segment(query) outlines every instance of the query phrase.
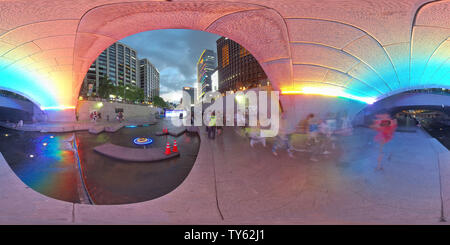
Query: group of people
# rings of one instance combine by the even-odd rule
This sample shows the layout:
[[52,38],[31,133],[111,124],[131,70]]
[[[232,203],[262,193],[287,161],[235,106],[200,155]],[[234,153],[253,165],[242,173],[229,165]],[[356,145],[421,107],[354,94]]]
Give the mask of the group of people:
[[[290,128],[286,113],[282,113],[280,118],[278,134],[275,137],[272,147],[272,151],[273,155],[278,156],[279,149],[285,149],[290,157],[294,158],[294,152],[309,152],[309,161],[317,162],[319,156],[331,154],[337,147],[337,136],[347,136],[352,134],[353,130],[350,118],[345,114],[340,116],[335,113],[329,113],[323,117],[319,117],[313,113],[308,114],[305,118],[298,123],[294,129]],[[377,170],[382,170],[383,146],[392,139],[397,125],[397,121],[391,118],[389,114],[386,113],[378,115],[371,126],[377,133],[374,140],[380,144],[379,152]],[[262,128],[259,120],[256,126],[245,126],[241,128],[250,141],[250,146],[253,147],[259,143],[266,147],[266,134],[268,130]],[[216,115],[213,111],[206,129],[208,133],[208,138],[215,139],[216,133],[221,135],[222,127],[217,125]],[[301,140],[301,144],[294,147],[291,142],[293,134],[297,134]]]
[[[272,147],[272,151],[273,155],[278,156],[278,149],[286,149],[289,156],[293,158],[295,151],[306,152],[310,152],[310,161],[318,161],[317,156],[322,154],[325,155],[330,154],[336,147],[336,139],[335,135],[350,135],[352,132],[352,126],[348,117],[346,116],[339,117],[332,113],[330,113],[323,118],[319,118],[313,113],[308,114],[304,119],[300,121],[295,129],[290,128],[288,122],[286,113],[282,113],[280,119],[279,130]],[[264,134],[267,130],[262,129],[259,125],[255,127],[246,127],[245,132],[250,140],[250,145],[252,148],[256,144],[261,143],[265,148],[266,144],[266,138]],[[302,140],[301,148],[294,147],[291,142],[292,141],[291,136],[294,134],[298,134]]]
[[90,117],[91,121],[96,122],[97,122],[98,119],[101,119],[101,113],[96,111],[94,111],[90,113]]
[[[296,151],[303,152],[309,152],[310,157],[309,160],[315,162],[319,161],[318,156],[323,155],[327,155],[333,152],[336,148],[337,135],[346,136],[351,135],[353,130],[351,122],[347,115],[339,117],[332,113],[328,113],[325,117],[321,118],[312,113],[308,114],[304,119],[300,121],[294,130],[290,129],[288,123],[286,114],[282,113],[280,120],[280,125],[279,130],[272,147],[272,153],[278,157],[278,149],[286,149],[289,157],[293,158]],[[376,114],[376,118],[371,126],[377,133],[374,139],[380,146],[376,170],[382,170],[383,146],[392,139],[395,131],[397,127],[397,123],[396,119],[392,119],[388,113]],[[260,142],[266,148],[266,138],[263,133],[265,131],[258,127],[246,127],[246,134],[249,138],[251,147]],[[291,136],[297,133],[303,140],[300,148],[293,147]]]
[[121,111],[119,112],[118,112],[116,116],[116,120],[119,121],[120,124],[124,119],[124,115],[122,111]]
[[[272,148],[273,155],[278,155],[277,150],[284,147],[287,148],[288,156],[293,157],[293,151],[310,152],[310,156],[309,160],[317,162],[319,155],[325,155],[329,154],[336,149],[336,135],[350,135],[352,132],[352,126],[348,117],[346,116],[338,117],[332,113],[328,113],[324,118],[320,118],[311,112],[306,118],[300,121],[294,131],[290,132],[286,124],[287,122],[284,113],[282,116],[282,123],[280,125],[281,129]],[[300,134],[302,141],[301,148],[292,147],[290,136],[294,133]]]
[[[100,119],[102,119],[102,114],[101,112],[93,111],[91,113],[90,111],[89,117],[92,122],[96,122]],[[120,123],[121,122],[124,120],[124,116],[123,112],[118,112],[116,115],[115,119]],[[109,115],[106,115],[107,121],[111,120]]]

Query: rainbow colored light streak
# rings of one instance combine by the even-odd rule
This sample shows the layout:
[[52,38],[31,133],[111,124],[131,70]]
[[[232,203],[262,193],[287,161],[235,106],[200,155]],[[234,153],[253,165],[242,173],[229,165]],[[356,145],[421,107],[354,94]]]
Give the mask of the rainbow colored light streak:
[[37,105],[42,110],[57,110],[74,109],[75,107],[72,103],[72,85],[71,78],[65,75],[58,74],[52,76],[47,73],[34,70],[30,67],[19,67],[13,64],[7,64],[0,60],[0,89],[15,92],[27,98]]
[[41,106],[40,109],[43,110],[61,110],[74,109],[77,107],[73,106],[66,106],[62,105],[62,106],[44,107]]
[[373,104],[376,100],[375,98],[369,97],[362,97],[350,94],[344,91],[345,90],[341,88],[331,87],[314,87],[304,86],[306,87],[301,87],[294,90],[284,89],[282,89],[281,94],[287,95],[304,94],[319,95],[345,98],[358,101],[363,102],[367,104]]

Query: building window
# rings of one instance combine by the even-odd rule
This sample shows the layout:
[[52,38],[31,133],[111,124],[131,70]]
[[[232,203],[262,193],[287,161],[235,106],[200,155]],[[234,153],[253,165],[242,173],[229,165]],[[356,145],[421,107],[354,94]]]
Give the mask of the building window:
[[227,44],[222,47],[222,67],[224,67],[228,65],[229,63],[229,49],[228,44]]
[[239,53],[241,58],[250,54],[249,51],[244,48],[245,47],[240,46],[240,48]]

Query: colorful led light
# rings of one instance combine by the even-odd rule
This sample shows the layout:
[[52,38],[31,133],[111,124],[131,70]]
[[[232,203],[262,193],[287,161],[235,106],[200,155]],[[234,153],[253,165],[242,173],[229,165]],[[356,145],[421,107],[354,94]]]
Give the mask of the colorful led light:
[[40,107],[42,111],[43,110],[59,110],[74,109],[77,107],[73,106],[65,106],[61,105],[63,106],[59,106],[45,107],[40,106],[42,107]]
[[373,104],[376,100],[375,98],[369,97],[363,97],[350,94],[346,92],[344,92],[344,89],[330,86],[328,87],[313,87],[305,86],[307,87],[302,87],[294,90],[284,89],[282,89],[281,94],[287,95],[304,94],[321,95],[326,96],[337,97],[341,97],[358,101],[363,102],[369,104]]
[[[352,78],[347,81],[336,81],[336,84],[344,84],[342,89],[336,93],[330,92],[328,88],[312,89],[300,89],[296,88],[283,90],[281,94],[313,94],[329,96],[337,96],[360,101],[370,104],[377,98],[407,90],[418,86],[431,87],[450,87],[450,39],[444,29],[431,31],[431,28],[418,27],[413,33],[411,45],[401,44],[392,46],[377,51],[360,47],[364,54],[361,58],[367,65],[359,65],[349,71],[338,70],[342,73],[348,73]],[[73,74],[81,72],[75,68],[60,71],[53,67],[55,59],[48,59],[49,62],[19,57],[29,57],[31,51],[24,45],[9,53],[2,53],[0,59],[0,89],[16,92],[26,97],[35,103],[43,110],[59,110],[76,109],[73,105],[77,99],[78,93],[74,89],[79,87],[78,81],[74,80]],[[344,51],[359,58],[358,52],[354,53],[351,48]],[[204,50],[198,60],[198,65],[203,61]],[[310,65],[328,67],[319,62]],[[296,75],[293,80],[302,80],[301,75]],[[381,50],[385,55],[378,55]],[[204,75],[204,71],[199,75]]]
[[154,141],[150,138],[142,137],[138,138],[136,138],[132,141],[137,145],[145,145],[150,144]]
[[57,73],[51,74],[37,69],[33,69],[33,65],[24,66],[20,67],[4,60],[0,59],[0,89],[17,93],[25,97],[30,100],[42,109],[59,109],[59,110],[75,108],[75,106],[67,106],[72,104],[72,88],[71,83],[63,82],[64,81],[70,81],[71,77]]

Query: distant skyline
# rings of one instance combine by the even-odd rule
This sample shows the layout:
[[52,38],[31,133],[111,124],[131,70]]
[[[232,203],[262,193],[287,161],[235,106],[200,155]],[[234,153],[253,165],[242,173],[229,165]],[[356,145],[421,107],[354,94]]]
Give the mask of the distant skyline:
[[167,101],[178,103],[182,96],[182,87],[187,86],[194,87],[197,80],[196,65],[199,57],[204,49],[210,49],[216,52],[216,41],[221,36],[205,32],[181,29],[169,29],[165,30],[158,30],[143,32],[127,37],[119,41],[131,47],[137,51],[139,59],[147,58],[158,70],[160,74],[160,96]]

